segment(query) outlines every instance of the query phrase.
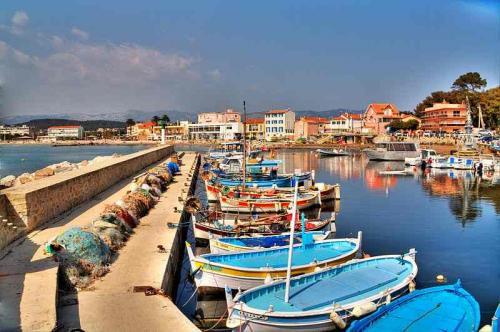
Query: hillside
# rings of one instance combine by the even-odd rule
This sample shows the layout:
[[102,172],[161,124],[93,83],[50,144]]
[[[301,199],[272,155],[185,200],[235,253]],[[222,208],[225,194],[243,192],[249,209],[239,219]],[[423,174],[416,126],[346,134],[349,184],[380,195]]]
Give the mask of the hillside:
[[35,128],[35,130],[46,130],[49,126],[72,125],[80,125],[87,131],[93,131],[99,128],[126,128],[125,122],[104,120],[94,120],[82,121],[63,119],[35,119],[25,122],[18,124],[21,125],[26,125]]

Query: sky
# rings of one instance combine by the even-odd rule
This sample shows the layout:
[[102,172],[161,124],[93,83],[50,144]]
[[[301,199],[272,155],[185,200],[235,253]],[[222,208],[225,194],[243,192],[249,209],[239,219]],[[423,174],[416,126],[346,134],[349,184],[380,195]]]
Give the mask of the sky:
[[394,103],[402,110],[411,110],[432,91],[447,90],[458,76],[469,71],[478,71],[488,82],[488,87],[498,86],[500,79],[500,1],[398,0],[337,0],[319,1],[309,0],[197,1],[63,0],[45,1],[1,0],[0,5],[0,111],[2,115],[123,112],[132,109],[148,111],[175,110],[186,112],[219,111],[227,107],[241,108],[242,101],[246,99],[249,111],[256,112],[274,108],[289,107],[296,110],[363,109],[371,102]]

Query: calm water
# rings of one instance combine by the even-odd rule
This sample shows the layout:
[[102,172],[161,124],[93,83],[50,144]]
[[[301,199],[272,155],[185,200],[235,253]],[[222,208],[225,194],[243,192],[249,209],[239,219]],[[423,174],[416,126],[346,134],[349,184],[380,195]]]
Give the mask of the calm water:
[[449,282],[461,279],[465,288],[475,296],[481,307],[483,323],[489,322],[500,299],[500,186],[474,177],[471,172],[443,170],[424,174],[416,171],[406,176],[380,176],[379,171],[404,169],[403,163],[369,162],[362,154],[351,157],[318,158],[314,152],[307,151],[293,152],[288,151],[278,153],[278,158],[284,160],[284,172],[291,172],[295,169],[315,170],[317,182],[341,183],[341,195],[340,208],[337,214],[337,237],[353,236],[359,230],[363,231],[363,250],[372,255],[405,253],[411,248],[416,248],[419,271],[417,278],[417,288],[436,286],[435,275],[444,274]]
[[75,162],[92,159],[97,156],[111,155],[115,153],[122,154],[128,154],[142,150],[150,146],[144,145],[106,145],[84,146],[63,146],[53,147],[50,145],[32,145],[0,145],[0,178],[11,174],[15,175],[19,175],[25,172],[33,172],[48,165],[64,161]]

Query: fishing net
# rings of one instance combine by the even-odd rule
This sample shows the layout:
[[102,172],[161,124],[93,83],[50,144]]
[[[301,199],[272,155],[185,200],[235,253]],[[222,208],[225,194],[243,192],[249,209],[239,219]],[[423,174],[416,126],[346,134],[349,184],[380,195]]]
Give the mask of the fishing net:
[[138,220],[133,216],[124,208],[116,204],[111,204],[113,205],[106,205],[103,211],[103,214],[112,213],[113,213],[118,217],[126,224],[131,228],[135,228],[138,224]]
[[46,250],[53,255],[60,264],[63,274],[67,282],[72,285],[78,287],[86,287],[91,281],[107,272],[111,254],[110,249],[98,235],[78,227],[74,227],[67,230],[48,243]]
[[126,195],[123,199],[123,201],[125,205],[125,207],[129,212],[130,213],[137,218],[139,218],[143,216],[148,212],[149,208],[147,200],[145,197],[137,193],[131,193]]

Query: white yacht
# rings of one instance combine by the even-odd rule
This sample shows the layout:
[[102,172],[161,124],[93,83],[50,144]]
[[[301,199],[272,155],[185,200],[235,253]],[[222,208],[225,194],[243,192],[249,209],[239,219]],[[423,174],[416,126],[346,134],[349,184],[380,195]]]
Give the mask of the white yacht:
[[383,142],[379,143],[376,143],[375,148],[371,149],[365,149],[364,151],[370,160],[400,161],[405,161],[405,158],[415,158],[419,156],[420,152],[418,148],[416,143],[412,142]]

